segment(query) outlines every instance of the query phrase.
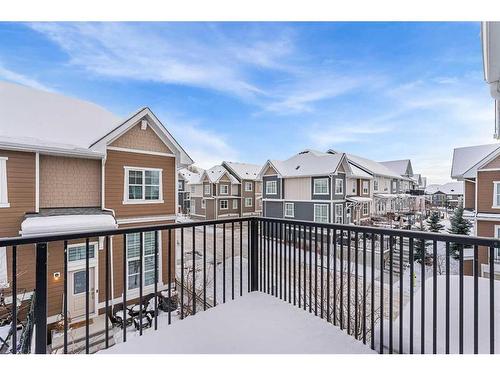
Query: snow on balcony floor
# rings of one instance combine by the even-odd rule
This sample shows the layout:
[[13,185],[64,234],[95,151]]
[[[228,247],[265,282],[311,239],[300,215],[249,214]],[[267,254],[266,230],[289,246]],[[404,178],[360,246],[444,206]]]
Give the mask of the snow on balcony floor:
[[331,324],[279,299],[260,292],[253,292],[237,299],[177,322],[169,326],[159,325],[157,332],[149,329],[141,336],[128,337],[127,343],[118,344],[100,353],[107,354],[291,354],[366,354],[375,353],[371,349]]

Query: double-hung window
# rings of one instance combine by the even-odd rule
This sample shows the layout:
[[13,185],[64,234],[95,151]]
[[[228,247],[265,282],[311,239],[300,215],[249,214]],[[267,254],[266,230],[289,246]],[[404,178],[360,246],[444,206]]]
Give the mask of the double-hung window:
[[[126,235],[127,261],[127,270],[128,290],[139,288],[140,284],[140,268],[141,264],[140,251],[140,233],[132,233]],[[143,232],[143,249],[142,266],[143,286],[153,285],[155,282],[155,231]],[[159,258],[157,266],[161,263]],[[157,253],[160,253],[159,248]]]
[[228,195],[229,193],[229,185],[220,185],[220,194],[223,195]]
[[363,194],[367,195],[369,192],[369,181],[363,181],[362,184],[362,188]]
[[392,188],[393,192],[397,192],[397,181],[392,181]]
[[131,167],[125,167],[125,203],[162,203],[162,169],[157,169],[137,168]]
[[328,182],[329,178],[316,178],[315,180],[314,178],[313,193],[316,195],[325,195],[329,194]]
[[232,204],[232,206],[233,210],[238,209],[238,201],[237,199],[233,199]]
[[289,217],[293,218],[294,216],[294,203],[288,203],[290,202],[286,203],[285,204],[285,214],[284,212],[285,217]]
[[493,208],[500,208],[500,181],[494,181],[493,184],[494,184],[493,195]]
[[245,191],[249,192],[253,191],[253,183],[249,181],[248,181],[246,182],[245,183]]
[[342,224],[343,222],[343,205],[341,204],[336,204],[335,207],[335,223],[338,224]]
[[204,184],[204,195],[210,195],[211,193],[211,188],[210,184]]
[[364,202],[363,205],[363,211],[362,211],[364,216],[367,216],[369,213],[369,204],[368,202]]
[[8,200],[7,177],[7,162],[8,158],[6,157],[0,157],[0,208],[6,208],[10,207]]
[[245,207],[252,207],[253,205],[253,198],[249,197],[246,197],[245,200]]
[[206,201],[207,200],[203,199],[201,201],[201,208],[204,209],[206,208]]
[[338,195],[342,195],[343,193],[343,179],[335,179],[335,194]]
[[329,205],[327,204],[315,204],[314,207],[314,221],[317,222],[324,223],[328,223],[328,215]]
[[376,178],[373,182],[373,189],[374,191],[378,191],[379,185],[378,181]]
[[277,181],[273,180],[275,181],[266,181],[266,194],[269,195],[276,195],[277,193]]
[[220,200],[219,206],[220,204],[220,209],[228,209],[228,200]]

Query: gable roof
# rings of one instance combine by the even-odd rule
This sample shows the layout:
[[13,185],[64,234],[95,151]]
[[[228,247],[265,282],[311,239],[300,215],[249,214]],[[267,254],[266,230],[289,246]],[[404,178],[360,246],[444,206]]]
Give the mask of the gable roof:
[[464,183],[461,181],[457,181],[453,182],[449,182],[441,185],[433,184],[428,186],[425,190],[426,194],[431,194],[442,193],[446,195],[463,195],[464,193]]
[[383,161],[379,163],[390,169],[396,173],[401,176],[409,176],[413,175],[412,166],[411,167],[411,162],[408,158],[403,160]]
[[232,175],[221,165],[217,165],[209,169],[205,170],[200,179],[200,183],[204,178],[205,176],[208,178],[211,183],[218,183],[221,178],[225,175],[227,175],[230,180],[231,184],[239,184],[239,181]]
[[178,171],[178,172],[186,182],[188,184],[198,184],[200,181],[201,177],[203,173],[198,173],[191,171],[187,168],[183,168]]
[[344,154],[331,154],[307,149],[283,161],[275,160],[269,160],[263,167],[259,175],[261,176],[265,171],[267,166],[270,165],[279,173],[281,177],[296,177],[319,176],[323,176],[332,174],[336,172],[342,163],[350,174],[350,168]]
[[258,176],[262,166],[260,165],[246,163],[223,161],[222,166],[226,168],[240,180],[259,180]]
[[460,178],[475,177],[475,169],[478,167],[490,157],[500,151],[500,144],[490,144],[458,148],[454,148],[452,164],[451,177],[458,179]]
[[8,82],[0,81],[0,147],[10,149],[31,150],[50,153],[56,153],[99,158],[104,156],[106,141],[111,137],[122,134],[139,121],[142,117],[147,116],[149,125],[169,148],[174,151],[179,158],[181,164],[187,165],[193,162],[189,156],[175,140],[149,108],[143,108],[135,112],[132,116],[122,119],[105,109],[93,103],[55,93],[39,90]]
[[[378,175],[393,178],[400,178],[398,179],[404,178],[382,164],[373,160],[365,158],[353,154],[345,153],[346,156],[349,162],[364,170],[369,173],[373,175]],[[334,150],[330,149],[328,153],[336,154],[340,152],[335,150]]]
[[365,179],[373,179],[373,176],[368,173],[362,169],[358,167],[350,162],[349,161],[349,165],[351,169],[352,173],[352,177],[360,178]]

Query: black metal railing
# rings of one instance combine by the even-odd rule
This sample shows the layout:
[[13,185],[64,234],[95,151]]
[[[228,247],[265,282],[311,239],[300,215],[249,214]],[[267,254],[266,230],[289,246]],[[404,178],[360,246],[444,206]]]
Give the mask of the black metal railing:
[[[256,217],[169,224],[103,231],[0,239],[0,246],[11,250],[11,270],[12,300],[16,301],[16,288],[22,277],[17,272],[19,256],[34,245],[36,249],[35,276],[35,353],[45,353],[57,347],[48,337],[48,332],[55,324],[48,316],[49,304],[59,303],[49,296],[47,251],[53,243],[62,241],[63,275],[63,295],[59,327],[62,331],[62,353],[70,353],[80,343],[80,351],[87,353],[127,340],[127,334],[134,330],[141,336],[144,329],[157,329],[217,305],[256,291],[272,295],[329,322],[380,353],[495,353],[495,282],[493,277],[484,277],[495,273],[493,261],[488,264],[486,276],[479,260],[494,258],[494,251],[500,244],[496,239],[381,228]],[[74,318],[68,315],[69,267],[73,261],[68,258],[68,249],[76,239],[84,242],[85,250],[82,268],[85,272],[84,288],[85,310],[78,323],[82,336],[74,338]],[[90,279],[90,241],[96,238],[104,239],[101,250],[94,248],[104,266],[99,275],[104,293],[92,295]],[[89,327],[99,321],[90,317],[104,316],[101,331],[105,339],[98,339]],[[139,236],[138,255],[126,244],[135,234]],[[153,247],[144,238],[154,231]],[[113,245],[115,239],[123,241],[120,249]],[[58,256],[51,251],[51,261]],[[16,307],[14,303],[13,314],[16,318]],[[14,333],[12,342],[18,342]],[[91,302],[97,300],[92,309]]]

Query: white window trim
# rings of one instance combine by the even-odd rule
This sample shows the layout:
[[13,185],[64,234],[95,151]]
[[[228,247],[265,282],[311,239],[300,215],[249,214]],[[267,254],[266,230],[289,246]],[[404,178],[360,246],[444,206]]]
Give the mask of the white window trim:
[[492,208],[499,209],[500,209],[500,206],[495,204],[496,203],[496,199],[497,193],[500,193],[500,191],[498,191],[500,185],[500,181],[493,181],[493,201]]
[[203,197],[201,200],[201,207],[202,209],[206,209],[206,201]]
[[232,208],[233,210],[238,209],[238,201],[237,199],[233,199],[232,204]]
[[[221,184],[219,188],[220,194],[221,195],[229,195],[229,185],[227,184]],[[226,188],[226,192],[223,192],[222,189],[224,187]]]
[[[245,207],[252,207],[253,205],[253,198],[251,197],[245,197],[245,203],[244,201]],[[249,204],[247,203],[250,202]]]
[[[86,246],[86,242],[81,242],[83,243],[68,244],[67,246],[68,256],[68,271],[71,271],[80,269],[86,265],[86,259],[84,259],[73,261],[69,261],[69,249],[77,247]],[[91,241],[93,242],[89,242],[89,246],[92,245],[94,246],[94,257],[90,258],[89,259],[89,263],[91,267],[97,265],[97,259],[99,247],[99,245],[98,241]]]
[[[161,235],[162,235],[161,231],[158,231],[157,242],[158,240],[158,281],[157,279],[158,286],[162,286],[162,240]],[[126,276],[127,284],[126,282],[127,297],[133,297],[138,296],[140,292],[138,287],[133,289],[129,289],[129,274],[128,269],[129,269],[128,265],[129,259],[127,255],[126,259],[127,263],[126,270]],[[143,296],[145,292],[154,291],[154,283],[150,285],[144,285],[144,279],[143,281]],[[143,265],[143,278],[144,276],[144,263]],[[144,250],[144,243],[143,244],[143,252]],[[126,247],[125,251],[129,250]],[[142,240],[144,241],[144,235]],[[143,257],[143,263],[145,258]]]
[[[369,204],[368,202],[364,202],[363,204],[362,211],[363,215],[366,216],[369,214]],[[366,208],[366,213],[365,211]]]
[[379,181],[375,179],[373,182],[373,188],[374,192],[378,192],[379,188]]
[[[335,204],[334,206],[335,220],[335,224],[343,224],[344,220],[344,209],[343,204]],[[341,207],[341,216],[337,215],[337,207]],[[340,217],[340,222],[338,222],[338,220]]]
[[[248,192],[252,192],[253,190],[253,182],[249,181],[246,181],[245,184],[245,191]],[[250,188],[248,189],[247,187],[249,186]]]
[[[124,186],[123,203],[124,205],[135,204],[160,204],[164,203],[163,196],[163,188],[162,169],[156,168],[148,168],[140,167],[124,166]],[[145,195],[145,171],[159,171],[159,199],[155,200],[137,199],[129,199],[128,183],[130,170],[134,170],[143,171],[143,198]]]
[[[270,181],[266,181],[266,194],[269,195],[277,195],[278,191],[277,186],[277,182],[276,180],[272,180]],[[274,187],[273,192],[270,191],[270,186],[272,186]]]
[[[290,202],[285,202],[284,211],[284,216],[287,217],[294,218],[295,216],[294,203]],[[287,214],[287,207],[291,207],[291,210],[292,214],[291,215]]]
[[7,169],[7,165],[8,157],[0,157],[0,208],[9,208],[10,204],[8,198],[8,184]]
[[[329,195],[330,191],[329,190],[329,178],[325,178],[315,178],[313,181],[313,194],[316,195]],[[326,192],[318,192],[317,189],[317,185],[315,184],[319,181],[326,181]]]
[[[337,178],[335,180],[335,195],[339,195],[344,194],[344,190],[343,188],[344,186],[343,179]],[[340,187],[340,191],[338,191],[338,187]]]
[[[219,203],[219,209],[224,210],[228,210],[229,205],[228,204],[228,200],[226,199],[222,199],[224,200],[220,200]],[[224,209],[222,206],[222,202],[226,202],[226,206]]]
[[[327,204],[314,204],[314,210],[313,214],[314,218],[314,222],[327,223],[329,222],[329,205]],[[326,207],[326,221],[318,221],[317,219],[316,212],[316,208],[321,206],[322,207]]]
[[[369,194],[369,182],[367,181],[362,181],[362,190],[363,194]],[[366,186],[366,190],[365,188]]]
[[[203,184],[203,195],[211,195],[211,184]],[[208,192],[206,191],[207,189],[208,186]]]

